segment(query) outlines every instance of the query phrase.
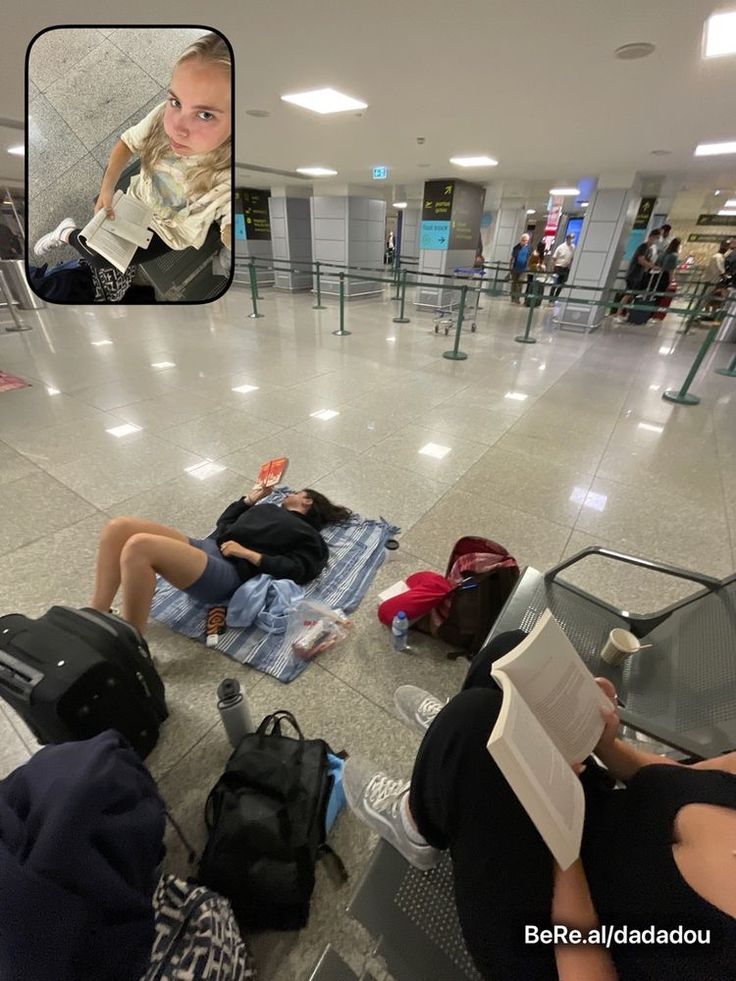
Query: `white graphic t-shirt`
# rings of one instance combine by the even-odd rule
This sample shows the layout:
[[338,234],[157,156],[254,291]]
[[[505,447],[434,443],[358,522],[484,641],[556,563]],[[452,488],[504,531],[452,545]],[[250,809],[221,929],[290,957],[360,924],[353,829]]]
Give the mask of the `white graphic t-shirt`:
[[[202,247],[212,222],[216,222],[223,228],[232,222],[232,186],[230,169],[220,172],[215,186],[207,193],[191,201],[186,194],[187,174],[201,163],[203,156],[180,157],[170,151],[157,162],[152,175],[142,173],[133,177],[126,193],[154,210],[154,217],[151,227],[170,248],[180,250],[191,246]],[[122,133],[120,138],[134,153],[139,151],[152,128],[161,106],[157,106],[140,122]]]

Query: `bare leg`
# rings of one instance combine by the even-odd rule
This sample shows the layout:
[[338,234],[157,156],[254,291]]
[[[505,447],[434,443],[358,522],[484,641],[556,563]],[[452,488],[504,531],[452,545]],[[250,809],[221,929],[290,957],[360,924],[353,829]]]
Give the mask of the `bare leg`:
[[625,294],[621,301],[620,307],[617,312],[617,317],[622,317],[628,314],[628,310],[623,309],[630,303],[632,298],[632,294]]
[[196,582],[204,572],[209,558],[205,552],[185,542],[156,534],[136,533],[124,545],[120,559],[122,594],[122,616],[144,633],[146,626],[155,589],[157,573],[177,588],[184,589]]
[[188,538],[174,529],[135,517],[118,517],[111,520],[102,531],[99,546],[94,593],[90,606],[102,612],[107,612],[112,604],[121,582],[120,560],[123,547],[132,535],[142,533],[157,535],[188,543]]

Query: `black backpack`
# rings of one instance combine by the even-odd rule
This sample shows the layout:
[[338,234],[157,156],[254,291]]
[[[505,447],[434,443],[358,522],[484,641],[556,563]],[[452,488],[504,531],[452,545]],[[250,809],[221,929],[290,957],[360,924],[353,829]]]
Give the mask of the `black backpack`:
[[[316,859],[324,852],[334,857],[343,879],[348,878],[343,865],[325,842],[325,820],[333,779],[328,770],[328,745],[322,739],[305,739],[292,713],[282,710],[265,717],[256,731],[244,737],[229,759],[225,770],[208,797],[204,813],[209,835],[199,866],[198,881],[229,899],[241,930],[293,930],[306,926],[315,878]],[[290,722],[298,738],[282,734],[282,720]]]

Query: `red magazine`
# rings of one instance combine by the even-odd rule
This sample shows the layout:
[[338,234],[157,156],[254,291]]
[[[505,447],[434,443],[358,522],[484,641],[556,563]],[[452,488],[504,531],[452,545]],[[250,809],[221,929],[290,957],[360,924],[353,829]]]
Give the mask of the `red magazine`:
[[257,480],[257,485],[264,487],[274,487],[280,482],[287,469],[289,460],[285,457],[280,457],[263,464],[260,468]]

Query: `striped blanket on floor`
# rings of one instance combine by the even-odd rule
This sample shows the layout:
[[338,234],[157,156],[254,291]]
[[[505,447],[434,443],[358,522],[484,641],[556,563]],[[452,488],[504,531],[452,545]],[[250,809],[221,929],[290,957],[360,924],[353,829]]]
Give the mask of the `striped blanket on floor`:
[[[348,613],[357,608],[384,560],[386,541],[400,530],[383,519],[366,519],[354,514],[348,523],[326,527],[322,533],[330,551],[329,565],[320,576],[305,588],[305,599],[311,599]],[[297,659],[282,635],[265,634],[260,628],[254,626],[247,628],[228,629],[219,639],[217,649],[243,664],[247,664],[284,682],[289,682],[298,676],[311,662]],[[153,619],[190,638],[205,642],[205,628],[208,605],[199,603],[159,578],[151,612]],[[289,490],[280,488],[266,500],[277,504]]]

